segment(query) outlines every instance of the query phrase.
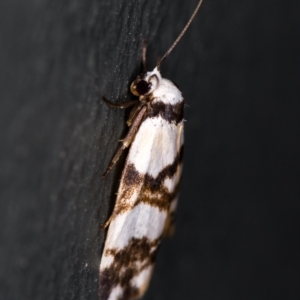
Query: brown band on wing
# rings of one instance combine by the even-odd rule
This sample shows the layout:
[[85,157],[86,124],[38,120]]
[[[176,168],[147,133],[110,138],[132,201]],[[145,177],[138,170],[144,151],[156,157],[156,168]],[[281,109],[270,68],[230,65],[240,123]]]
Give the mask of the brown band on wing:
[[140,184],[143,179],[144,175],[138,172],[135,167],[132,163],[128,163],[125,167],[123,176],[122,177],[122,178],[124,185],[132,187],[137,185]]
[[154,192],[162,188],[163,183],[166,178],[172,178],[175,174],[177,172],[178,166],[182,163],[184,148],[184,146],[182,145],[179,152],[175,158],[174,162],[172,164],[168,165],[163,169],[159,173],[155,178],[152,176],[148,174],[145,175],[144,184],[144,186]]
[[123,172],[122,180],[121,184],[122,186],[121,191],[121,195],[118,194],[118,199],[116,202],[113,213],[111,217],[111,220],[115,219],[118,215],[132,209],[134,207],[134,203],[129,202],[128,199],[130,199],[133,197],[134,193],[136,193],[140,194],[141,193],[135,189],[139,189],[143,183],[144,179],[144,175],[140,174],[136,169],[133,164],[127,164]]
[[107,300],[114,287],[120,285],[123,289],[122,299],[127,300],[137,299],[140,295],[139,287],[136,287],[131,284],[131,280],[146,268],[154,264],[157,250],[160,242],[160,238],[153,241],[151,241],[145,237],[141,238],[131,238],[127,246],[119,250],[117,249],[107,249],[103,255],[113,255],[113,263],[102,271],[100,272],[99,293],[100,299]]
[[[146,203],[152,206],[158,207],[161,210],[168,210],[170,206],[171,201],[178,195],[179,183],[175,186],[174,191],[170,192],[164,184],[164,180],[167,178],[172,178],[178,170],[182,162],[183,154],[183,144],[173,163],[165,167],[155,178],[148,174],[144,175],[138,172],[133,164],[127,164],[124,170],[121,193],[119,196],[113,212],[112,219],[116,218],[116,216],[131,209],[141,203]],[[132,198],[134,193],[138,193],[138,198],[134,203],[127,200]]]
[[184,109],[184,101],[183,101],[176,104],[166,104],[162,102],[158,102],[152,103],[150,101],[150,104],[146,113],[146,117],[153,118],[158,117],[156,116],[161,116],[162,118],[170,123],[174,123],[176,124],[180,123],[183,119]]
[[173,199],[177,196],[179,189],[179,182],[175,187],[173,192],[169,192],[167,188],[163,186],[158,190],[156,191],[151,191],[151,190],[144,187],[143,187],[139,197],[133,206],[137,206],[141,203],[145,203],[151,206],[157,207],[161,212],[163,210],[168,211],[171,203]]

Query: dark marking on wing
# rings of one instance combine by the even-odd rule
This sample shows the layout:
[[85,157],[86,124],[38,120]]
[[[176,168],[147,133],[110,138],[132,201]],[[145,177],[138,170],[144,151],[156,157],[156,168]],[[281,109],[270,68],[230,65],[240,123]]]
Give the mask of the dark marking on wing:
[[172,178],[176,173],[182,162],[183,155],[183,151],[184,147],[183,148],[183,144],[173,163],[165,167],[155,178],[147,173],[144,178],[144,183],[141,190],[140,195],[138,199],[135,204],[135,206],[142,202],[157,207],[161,210],[169,210],[170,205],[172,200],[175,198],[178,193],[179,189],[179,181],[177,184],[172,192],[171,192],[164,186],[164,182],[166,178]]
[[141,180],[143,180],[143,175],[139,173],[136,169],[133,164],[127,164],[124,170],[123,177],[122,175],[122,180],[126,186],[131,186],[139,184],[140,184]]
[[158,117],[156,116],[161,116],[162,118],[170,123],[175,123],[176,125],[182,121],[183,120],[184,108],[184,101],[182,101],[176,104],[166,104],[163,102],[156,102],[154,103],[150,102],[146,113],[146,117],[153,118]]
[[159,173],[155,178],[148,174],[145,175],[144,184],[145,187],[151,191],[156,191],[160,189],[163,185],[164,180],[167,178],[172,178],[175,174],[177,171],[178,167],[182,162],[183,156],[184,146],[182,145],[179,152],[176,157],[173,163],[167,166],[159,172]]
[[113,262],[110,267],[107,268],[100,272],[99,295],[101,300],[107,300],[109,297],[113,289],[119,285],[123,289],[122,300],[131,300],[138,299],[141,295],[140,287],[133,286],[131,282],[132,279],[139,274],[146,268],[154,265],[157,250],[160,243],[160,238],[153,241],[148,240],[145,236],[142,238],[132,238],[126,247],[119,250],[117,249],[107,249],[103,255],[112,255],[114,258]]
[[[172,164],[166,166],[155,178],[148,174],[143,175],[137,171],[133,164],[129,163],[125,167],[122,179],[123,184],[121,192],[118,196],[118,200],[115,206],[112,219],[116,218],[121,213],[123,213],[131,209],[141,203],[146,203],[152,206],[158,207],[161,210],[169,210],[171,201],[175,198],[178,193],[179,187],[179,183],[175,186],[173,191],[171,193],[164,185],[164,180],[167,178],[172,178],[178,170],[181,165],[183,157],[183,144],[180,150]],[[138,188],[138,199],[133,203],[128,202],[129,199]]]
[[161,187],[160,190],[153,192],[151,190],[147,190],[145,187],[143,187],[139,197],[135,204],[133,205],[135,206],[139,205],[141,203],[145,203],[151,206],[157,207],[160,210],[168,211],[170,207],[170,205],[173,199],[177,196],[179,189],[179,182],[175,187],[173,192],[169,192],[166,187]]

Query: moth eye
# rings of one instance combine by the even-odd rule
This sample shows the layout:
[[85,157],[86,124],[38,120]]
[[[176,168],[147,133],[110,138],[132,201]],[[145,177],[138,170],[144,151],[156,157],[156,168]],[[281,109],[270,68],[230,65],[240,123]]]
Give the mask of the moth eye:
[[150,84],[146,81],[144,80],[142,80],[138,82],[136,86],[136,91],[139,93],[137,94],[143,95],[150,91],[151,84]]

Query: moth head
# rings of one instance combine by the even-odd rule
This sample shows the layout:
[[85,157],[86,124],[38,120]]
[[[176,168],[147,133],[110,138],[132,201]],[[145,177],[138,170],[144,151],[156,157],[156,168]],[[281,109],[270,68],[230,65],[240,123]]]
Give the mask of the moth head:
[[130,87],[131,93],[135,95],[136,96],[143,96],[151,94],[159,85],[161,80],[161,76],[160,73],[156,67],[153,71],[149,72],[147,72],[138,76],[132,83]]

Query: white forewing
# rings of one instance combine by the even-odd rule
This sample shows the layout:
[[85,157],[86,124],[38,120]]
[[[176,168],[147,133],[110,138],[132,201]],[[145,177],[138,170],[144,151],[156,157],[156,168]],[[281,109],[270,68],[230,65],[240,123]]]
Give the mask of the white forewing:
[[143,174],[148,174],[154,177],[157,177],[158,173],[166,166],[173,162],[178,152],[177,144],[173,142],[177,140],[178,130],[178,125],[170,123],[159,116],[159,117],[153,119],[149,118],[142,123],[133,143],[128,158],[128,162],[133,163],[137,171]]

